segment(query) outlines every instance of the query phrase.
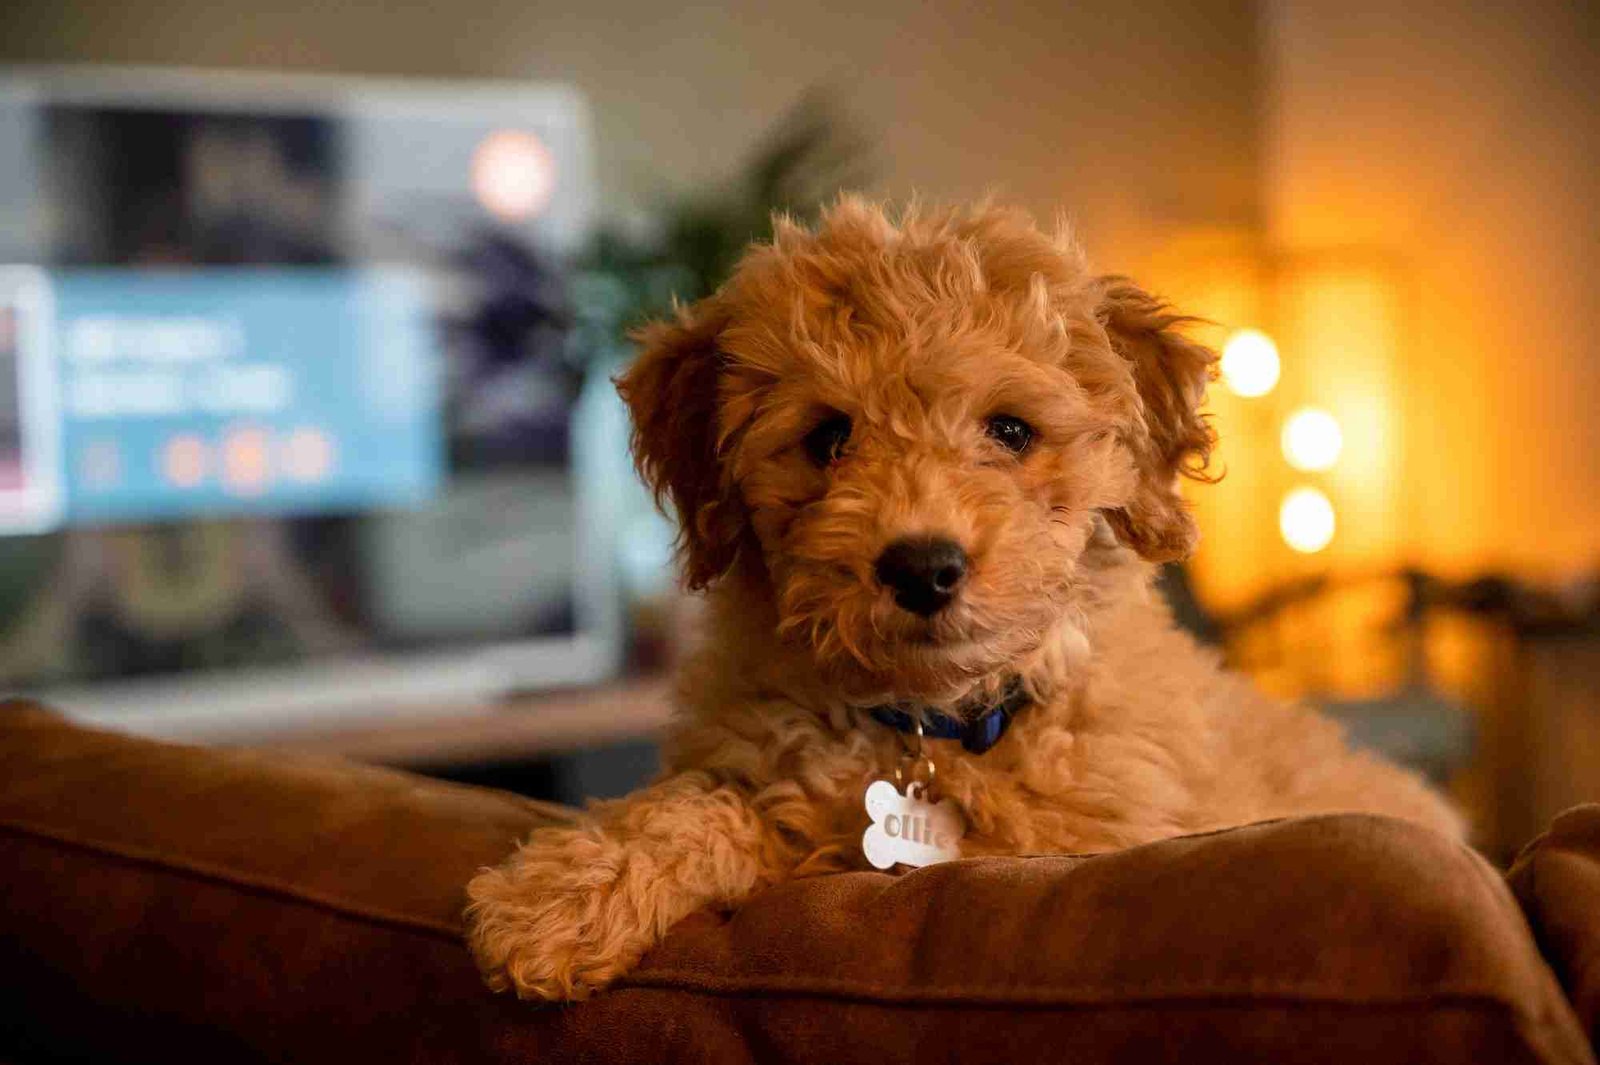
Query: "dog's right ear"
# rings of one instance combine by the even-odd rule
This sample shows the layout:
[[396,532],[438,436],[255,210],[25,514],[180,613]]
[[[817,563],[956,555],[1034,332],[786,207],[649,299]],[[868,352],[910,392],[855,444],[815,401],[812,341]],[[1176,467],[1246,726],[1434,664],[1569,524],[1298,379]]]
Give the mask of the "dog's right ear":
[[679,518],[679,549],[684,562],[686,585],[691,589],[703,589],[732,566],[745,528],[742,505],[725,478],[720,451],[718,404],[722,357],[716,344],[725,319],[702,304],[678,308],[674,318],[647,323],[630,334],[641,350],[636,362],[616,379],[616,386],[632,413],[632,452],[638,469],[664,511],[668,499]]

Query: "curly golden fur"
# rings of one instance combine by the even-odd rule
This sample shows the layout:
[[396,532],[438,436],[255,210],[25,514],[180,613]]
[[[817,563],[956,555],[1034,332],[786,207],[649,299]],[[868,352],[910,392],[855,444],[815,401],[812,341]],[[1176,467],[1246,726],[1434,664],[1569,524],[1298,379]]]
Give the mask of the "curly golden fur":
[[[1367,811],[1407,818],[1459,837],[1460,818],[1415,776],[1347,747],[1337,727],[1305,708],[1267,700],[1176,627],[1151,589],[1152,563],[1185,557],[1198,535],[1177,490],[1180,476],[1203,477],[1214,436],[1199,410],[1215,356],[1180,333],[1184,321],[1126,279],[1093,276],[1068,236],[1044,234],[1022,213],[988,206],[890,216],[847,196],[811,231],[780,220],[773,242],[751,248],[732,279],[711,297],[639,332],[642,356],[618,383],[635,419],[634,451],[643,476],[680,516],[686,582],[709,593],[709,634],[682,673],[679,711],[660,783],[620,801],[596,804],[583,825],[540,830],[505,863],[470,882],[471,947],[491,986],[537,999],[579,999],[619,978],[682,917],[704,906],[735,906],[757,889],[786,878],[861,868],[867,783],[894,773],[904,738],[872,720],[862,708],[895,701],[956,714],[1020,679],[1034,700],[994,749],[977,757],[950,740],[927,743],[942,794],[957,800],[968,822],[964,855],[1102,851],[1267,818],[1331,811]],[[912,535],[955,541],[968,557],[967,575],[947,607],[927,615],[899,606],[874,569],[885,545]],[[997,413],[1024,420],[1034,437],[1017,453],[985,428]],[[820,423],[847,416],[848,436],[820,460],[805,440]]]

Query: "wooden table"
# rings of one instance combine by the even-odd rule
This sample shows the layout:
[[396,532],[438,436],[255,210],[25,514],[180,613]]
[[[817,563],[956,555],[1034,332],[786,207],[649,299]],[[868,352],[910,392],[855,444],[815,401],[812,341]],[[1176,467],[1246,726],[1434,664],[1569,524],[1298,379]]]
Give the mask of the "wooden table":
[[659,735],[670,713],[669,681],[656,675],[587,689],[533,694],[499,702],[445,707],[436,714],[407,713],[389,718],[376,706],[371,715],[329,726],[277,729],[230,738],[230,744],[256,749],[343,757],[364,762],[402,766],[437,766],[519,760]]

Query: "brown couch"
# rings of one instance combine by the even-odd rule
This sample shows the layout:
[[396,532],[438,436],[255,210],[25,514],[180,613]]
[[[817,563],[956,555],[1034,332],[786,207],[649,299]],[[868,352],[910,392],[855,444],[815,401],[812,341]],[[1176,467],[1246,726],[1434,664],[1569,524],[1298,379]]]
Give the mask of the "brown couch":
[[374,768],[157,744],[74,727],[41,710],[0,705],[0,1060],[252,1062],[940,1062],[953,1061],[1590,1062],[1600,1016],[1600,806],[1570,813],[1523,856],[1508,885],[1475,853],[1399,821],[1352,815],[1267,823],[1099,856],[968,860],[896,877],[864,872],[789,884],[764,893],[735,914],[704,913],[684,922],[624,985],[575,1007],[538,1007],[483,990],[461,942],[462,885],[477,867],[499,860],[525,832],[572,813],[505,795]]

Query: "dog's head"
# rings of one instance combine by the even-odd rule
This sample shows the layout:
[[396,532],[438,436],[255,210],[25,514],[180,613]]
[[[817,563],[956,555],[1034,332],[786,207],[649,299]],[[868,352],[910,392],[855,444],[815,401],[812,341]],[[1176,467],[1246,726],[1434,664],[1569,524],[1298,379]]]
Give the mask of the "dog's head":
[[1180,474],[1202,474],[1213,436],[1198,412],[1214,355],[1173,331],[1180,319],[1126,280],[1093,277],[1070,239],[1045,235],[1019,212],[993,208],[907,216],[896,224],[873,206],[846,197],[811,231],[780,222],[773,243],[754,247],[718,293],[640,331],[641,358],[618,382],[633,414],[635,456],[645,478],[679,513],[687,583],[700,589],[720,580],[748,581],[771,600],[782,640],[806,653],[822,676],[846,690],[944,702],[1004,673],[1079,616],[1082,558],[1098,525],[1148,560],[1180,559],[1196,542],[1197,532],[1176,491]]

